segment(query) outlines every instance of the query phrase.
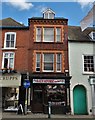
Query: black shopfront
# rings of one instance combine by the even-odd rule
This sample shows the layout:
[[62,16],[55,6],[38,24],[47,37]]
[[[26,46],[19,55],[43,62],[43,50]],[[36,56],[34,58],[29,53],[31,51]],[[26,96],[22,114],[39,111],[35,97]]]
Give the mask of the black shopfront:
[[31,103],[30,101],[31,107],[31,111],[34,113],[48,113],[48,103],[51,102],[51,110],[52,114],[63,114],[70,113],[70,81],[71,77],[69,76],[67,76],[63,74],[54,75],[50,74],[51,75],[43,74],[39,74],[41,75],[35,74],[36,75],[32,74],[34,75],[30,75],[30,81],[32,81],[31,86],[31,93],[30,97],[31,101],[30,99]]

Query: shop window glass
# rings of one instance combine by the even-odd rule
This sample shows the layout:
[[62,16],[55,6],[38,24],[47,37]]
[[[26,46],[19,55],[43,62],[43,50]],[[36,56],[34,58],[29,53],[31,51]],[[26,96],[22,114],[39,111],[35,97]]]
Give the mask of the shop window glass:
[[46,87],[47,91],[47,93],[48,101],[55,102],[60,102],[57,104],[63,104],[61,103],[65,104],[66,99],[65,86],[63,85],[47,85],[47,89]]

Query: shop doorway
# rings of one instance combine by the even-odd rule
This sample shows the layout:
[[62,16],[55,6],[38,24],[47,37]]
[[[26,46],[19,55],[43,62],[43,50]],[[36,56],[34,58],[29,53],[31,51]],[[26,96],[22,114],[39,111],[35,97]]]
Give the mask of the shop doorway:
[[86,95],[86,91],[85,87],[81,85],[78,85],[74,88],[73,93],[73,98],[74,102],[73,100],[74,104],[74,114],[83,115],[87,114],[87,104]]
[[65,112],[66,104],[66,89],[64,85],[56,85],[50,84],[48,85],[36,84],[34,85],[33,86],[33,91],[32,110],[33,113],[48,113],[48,102],[51,102],[52,106],[52,113],[56,114],[57,113],[65,114],[66,110]]
[[40,113],[43,112],[43,86],[39,85],[34,85],[33,88],[33,95],[32,108],[32,112],[36,113],[34,112],[36,112]]

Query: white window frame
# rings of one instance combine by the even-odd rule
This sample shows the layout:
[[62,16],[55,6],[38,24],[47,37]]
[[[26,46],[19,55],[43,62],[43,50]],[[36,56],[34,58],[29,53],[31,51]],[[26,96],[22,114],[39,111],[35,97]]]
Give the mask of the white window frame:
[[42,67],[43,68],[42,71],[45,72],[54,72],[54,54],[53,53],[49,53],[53,55],[53,70],[44,70],[44,54],[50,54],[48,53],[43,53],[43,54]]
[[[56,42],[62,42],[61,41],[61,28],[56,28]],[[60,41],[58,39],[57,41],[57,36],[59,36],[57,33],[57,29],[60,29]]]
[[[5,35],[4,44],[4,48],[11,49],[11,48],[15,48],[16,44],[16,32],[6,32]],[[9,34],[11,34],[9,35],[14,34],[14,46],[12,47],[6,47],[6,42],[8,33]]]
[[43,30],[43,42],[50,42],[54,42],[54,37],[53,40],[49,41],[48,40],[46,41],[44,38],[44,29],[46,28],[53,29],[53,38],[54,36],[54,27],[44,27]]
[[37,29],[39,29],[40,28],[41,30],[40,38],[42,35],[42,28],[41,27],[37,27],[36,28],[36,42],[41,42],[41,40],[38,40],[37,37],[38,33],[37,35]]
[[[50,12],[46,12],[45,14],[44,12],[44,19],[54,19],[55,16],[54,13]],[[52,17],[49,15],[52,14]]]
[[[61,72],[62,70],[61,71],[62,66],[61,68],[62,64],[62,54],[60,53],[56,53],[56,68],[56,72]],[[60,54],[60,70],[57,70],[57,62],[58,64],[57,59],[58,56],[57,55]]]
[[[83,74],[91,74],[95,73],[95,55],[91,54],[84,54],[82,55],[83,67]],[[94,60],[94,72],[92,72],[84,71],[84,56],[93,56]]]
[[[40,53],[36,53],[36,69],[38,68],[40,68],[40,70],[39,71],[35,70],[37,71],[35,72],[39,72],[41,71],[41,55]],[[37,55],[39,54],[40,55],[40,59],[39,64],[40,62],[40,67],[37,67],[37,61],[38,63],[37,59]]]
[[88,35],[92,38],[91,39],[95,41],[95,31],[93,31]]
[[[2,65],[2,69],[4,69],[4,57],[6,53],[9,54],[13,53],[13,68],[11,69],[14,69],[14,64],[15,58],[14,60],[15,56],[15,53],[13,52],[3,52]],[[9,68],[9,61],[8,63],[8,70]],[[8,59],[9,59],[9,58],[8,57]]]

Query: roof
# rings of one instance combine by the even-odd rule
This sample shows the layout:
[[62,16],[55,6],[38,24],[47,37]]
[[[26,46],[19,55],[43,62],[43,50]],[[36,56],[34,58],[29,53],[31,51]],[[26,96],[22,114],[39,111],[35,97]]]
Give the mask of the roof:
[[49,12],[53,13],[54,15],[55,13],[51,8],[47,8],[44,12],[43,10],[43,14]]
[[93,27],[90,27],[88,28],[84,31],[82,31],[80,26],[68,26],[68,40],[71,41],[78,41],[76,42],[80,41],[83,42],[88,42],[86,41],[92,42],[93,40],[92,41],[89,35],[93,30]]
[[0,26],[5,27],[10,27],[8,26],[13,27],[24,27],[24,25],[18,22],[11,18],[6,18],[1,20],[0,21]]
[[[35,19],[40,20],[49,20],[49,19],[45,19],[42,17],[31,17],[33,18],[29,18],[29,20],[32,19],[37,20]],[[54,19],[50,19],[51,20],[69,20],[63,17],[54,17]]]

